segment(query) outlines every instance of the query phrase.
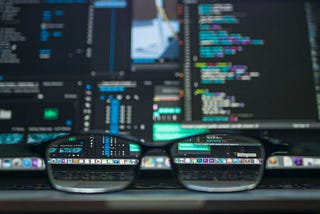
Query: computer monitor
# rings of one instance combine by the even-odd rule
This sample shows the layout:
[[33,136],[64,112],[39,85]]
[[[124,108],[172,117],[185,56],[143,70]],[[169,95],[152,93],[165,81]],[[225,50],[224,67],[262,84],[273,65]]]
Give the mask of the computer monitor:
[[[27,170],[43,169],[42,161],[33,158],[34,154],[29,150],[29,146],[75,132],[97,131],[135,136],[154,143],[209,132],[209,128],[240,129],[253,128],[257,130],[284,128],[318,128],[318,64],[319,58],[317,45],[319,20],[319,4],[315,1],[294,1],[290,0],[272,1],[221,1],[214,3],[210,1],[140,0],[9,0],[0,2],[0,125],[1,169]],[[209,44],[206,38],[217,39],[213,31],[218,31],[220,37],[229,33],[245,44],[229,45],[225,44]],[[143,163],[151,168],[164,161],[162,154],[153,154],[153,160]],[[205,22],[212,20],[212,11],[220,13],[214,25]],[[200,15],[198,9],[204,13],[199,25]],[[196,39],[200,34],[206,39]],[[282,101],[283,94],[288,101]],[[291,19],[297,21],[290,25]],[[269,18],[270,12],[275,14]],[[262,92],[265,99],[261,100]]]

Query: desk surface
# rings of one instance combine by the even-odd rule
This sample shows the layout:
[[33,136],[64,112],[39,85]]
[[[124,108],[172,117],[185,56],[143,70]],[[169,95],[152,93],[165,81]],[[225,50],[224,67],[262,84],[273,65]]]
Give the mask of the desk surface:
[[297,212],[320,213],[320,190],[261,190],[259,189],[246,192],[234,193],[203,193],[184,190],[128,190],[120,192],[101,194],[79,194],[67,193],[56,191],[0,191],[0,210],[3,212],[24,212],[41,213],[50,211],[55,213],[60,212],[80,212],[95,213],[102,212],[106,213],[129,212],[147,212],[145,213],[155,212],[180,211],[193,213],[196,212],[259,212]]

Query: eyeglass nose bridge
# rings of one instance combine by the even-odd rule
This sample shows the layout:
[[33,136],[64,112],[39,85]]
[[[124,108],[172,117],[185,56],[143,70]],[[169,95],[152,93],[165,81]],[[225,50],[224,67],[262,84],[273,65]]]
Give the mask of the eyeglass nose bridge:
[[148,148],[143,148],[141,152],[141,157],[148,156],[158,155],[157,156],[163,155],[170,156],[170,148],[164,147],[160,147],[162,146],[154,148],[146,147]]

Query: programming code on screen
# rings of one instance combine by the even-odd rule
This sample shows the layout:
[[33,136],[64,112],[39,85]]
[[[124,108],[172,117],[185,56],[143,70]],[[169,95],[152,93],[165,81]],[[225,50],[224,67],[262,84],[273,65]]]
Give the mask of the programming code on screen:
[[[103,0],[96,1],[78,0],[33,0],[27,1],[11,0],[0,2],[1,24],[0,43],[0,144],[11,144],[18,145],[43,142],[73,132],[99,130],[117,134],[130,134],[151,141],[159,141],[171,139],[200,132],[196,130],[185,130],[180,127],[181,111],[180,81],[176,74],[178,54],[177,33],[178,27],[176,11],[176,1],[149,1],[149,6],[153,8],[145,17],[139,8],[144,4],[144,0],[130,1],[119,0],[115,1]],[[143,43],[145,35],[152,35],[153,40]],[[161,63],[163,68],[154,73],[152,68],[158,68]],[[173,134],[167,128],[176,129]],[[157,49],[157,55],[151,52]]]
[[314,2],[292,1],[253,1],[247,0],[241,1],[198,1],[186,0],[180,2],[178,11],[183,24],[181,28],[183,63],[185,96],[184,101],[184,118],[186,122],[183,127],[230,128],[278,128],[319,127],[319,86],[318,82],[319,70],[318,62],[314,56],[317,47],[315,43],[316,35],[314,31],[319,15],[312,9],[319,5]]
[[12,144],[12,150],[25,152],[23,145],[42,142],[75,132],[96,130],[110,133],[131,135],[150,141],[158,142],[207,132],[216,128],[235,129],[319,128],[320,93],[319,40],[320,6],[317,1],[222,0],[218,1],[192,0],[89,0],[9,0],[0,2],[0,144]]

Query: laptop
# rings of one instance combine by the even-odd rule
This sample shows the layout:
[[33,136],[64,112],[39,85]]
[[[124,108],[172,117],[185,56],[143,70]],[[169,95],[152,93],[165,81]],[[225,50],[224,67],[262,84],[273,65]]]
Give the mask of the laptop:
[[[278,1],[256,0],[221,0],[217,1],[203,0],[34,0],[25,1],[10,0],[0,2],[0,160],[2,190],[14,192],[42,190],[50,192],[44,161],[30,147],[75,132],[100,131],[115,134],[130,135],[155,144],[161,142],[218,130],[251,135],[269,140],[273,144],[287,144],[291,147],[287,153],[274,155],[267,160],[266,178],[260,187],[264,189],[319,189],[320,151],[320,132],[319,31],[320,3],[315,0],[284,0]],[[142,182],[135,184],[131,191],[165,189],[175,196],[183,191],[179,185],[172,181],[167,157],[160,152],[150,154],[143,159],[141,167]],[[194,196],[202,199],[198,201],[202,206],[204,196],[184,192],[188,203]],[[144,197],[159,198],[146,192]],[[221,196],[210,196],[214,202]],[[313,197],[309,200],[319,200],[318,196]]]

